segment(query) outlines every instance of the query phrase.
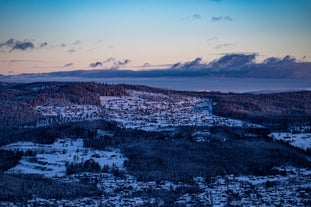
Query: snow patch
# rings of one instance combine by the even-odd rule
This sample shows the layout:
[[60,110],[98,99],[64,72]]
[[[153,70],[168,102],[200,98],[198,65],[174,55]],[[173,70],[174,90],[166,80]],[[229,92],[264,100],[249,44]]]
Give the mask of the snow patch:
[[61,177],[66,175],[66,163],[80,163],[90,159],[92,159],[96,162],[102,167],[107,164],[110,167],[115,166],[119,168],[124,170],[123,163],[128,159],[123,156],[118,149],[112,149],[109,151],[96,150],[89,148],[83,148],[83,139],[58,139],[55,143],[48,145],[38,144],[30,142],[19,142],[11,144],[1,147],[1,149],[14,151],[18,150],[27,151],[32,151],[37,153],[36,156],[24,156],[20,162],[14,167],[8,170],[7,173],[20,174],[18,173],[31,174],[39,174],[46,177]]
[[279,133],[276,132],[272,133],[269,136],[275,140],[280,140],[290,144],[290,145],[294,146],[298,148],[305,149],[303,150],[311,149],[311,133],[302,133],[296,134],[288,132],[283,133]]

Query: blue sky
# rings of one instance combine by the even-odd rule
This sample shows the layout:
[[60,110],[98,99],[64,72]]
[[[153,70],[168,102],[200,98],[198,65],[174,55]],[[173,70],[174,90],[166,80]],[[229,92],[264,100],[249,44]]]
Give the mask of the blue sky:
[[[257,53],[257,62],[271,56],[282,57],[289,54],[305,61],[311,61],[311,0],[160,0],[33,0],[0,0],[0,74],[11,74],[80,69],[90,69],[90,64],[98,61],[103,63],[99,68],[108,68],[121,64],[122,68],[140,69],[144,65],[159,67],[163,65],[192,60],[199,57],[208,62],[227,53]],[[14,40],[9,44],[10,39]]]

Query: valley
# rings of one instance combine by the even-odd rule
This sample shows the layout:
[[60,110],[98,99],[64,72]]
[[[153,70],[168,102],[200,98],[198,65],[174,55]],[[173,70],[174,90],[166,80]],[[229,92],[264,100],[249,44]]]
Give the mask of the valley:
[[3,190],[0,194],[0,205],[7,206],[202,206],[307,206],[311,204],[311,154],[310,117],[311,93],[306,91],[259,95],[205,92],[176,91],[131,85],[113,85],[90,82],[80,83],[43,82],[24,84],[2,83],[0,93],[1,110],[0,163],[0,186]]

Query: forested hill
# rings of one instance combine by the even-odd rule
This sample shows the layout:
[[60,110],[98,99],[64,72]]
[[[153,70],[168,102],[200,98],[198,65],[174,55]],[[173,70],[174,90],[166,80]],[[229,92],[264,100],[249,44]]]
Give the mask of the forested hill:
[[257,123],[272,123],[285,122],[285,124],[293,122],[303,122],[311,120],[311,91],[289,92],[270,94],[262,94],[258,95],[211,92],[199,92],[177,91],[153,88],[145,86],[129,85],[125,85],[121,84],[117,85],[106,84],[91,82],[49,82],[27,83],[8,83],[0,82],[0,122],[2,127],[13,126],[33,122],[39,118],[34,112],[34,107],[41,105],[62,106],[75,105],[100,105],[100,96],[126,96],[130,90],[135,91],[142,91],[156,93],[161,93],[167,95],[180,95],[195,96],[212,99],[216,104],[213,109],[213,113],[221,116],[251,121]]
[[299,91],[297,92],[287,92],[267,94],[252,95],[250,94],[226,94],[212,95],[213,99],[217,103],[213,109],[213,112],[218,115],[228,117],[251,121],[258,123],[276,123],[278,122],[282,124],[310,121],[311,119],[311,91]]

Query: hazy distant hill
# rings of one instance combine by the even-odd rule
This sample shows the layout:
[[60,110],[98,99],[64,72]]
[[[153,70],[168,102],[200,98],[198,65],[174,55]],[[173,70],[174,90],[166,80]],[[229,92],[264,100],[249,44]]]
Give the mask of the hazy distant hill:
[[257,123],[267,123],[283,121],[288,122],[301,122],[310,120],[311,116],[311,91],[291,92],[287,92],[271,94],[261,94],[259,95],[210,92],[195,92],[177,91],[160,89],[143,86],[127,85],[117,85],[103,84],[92,82],[40,82],[36,83],[1,83],[0,92],[0,102],[2,107],[0,108],[2,126],[9,126],[14,123],[25,123],[34,121],[39,118],[34,113],[34,107],[41,105],[53,105],[62,106],[76,104],[100,105],[99,96],[117,96],[126,95],[128,90],[144,91],[148,92],[168,94],[185,95],[210,98],[216,102],[212,112],[217,115],[251,121]]

